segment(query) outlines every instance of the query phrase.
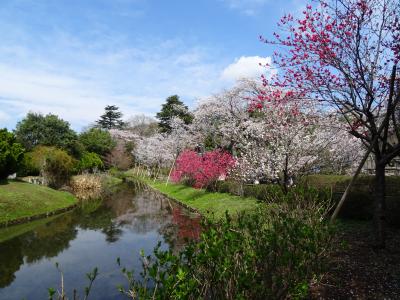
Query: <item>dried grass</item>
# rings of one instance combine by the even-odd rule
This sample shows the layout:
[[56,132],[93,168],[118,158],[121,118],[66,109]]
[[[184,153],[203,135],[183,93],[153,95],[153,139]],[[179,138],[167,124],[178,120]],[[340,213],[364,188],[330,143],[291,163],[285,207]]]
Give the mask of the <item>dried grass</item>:
[[73,191],[77,198],[81,200],[86,200],[97,199],[101,197],[103,192],[103,176],[96,174],[84,174],[78,175],[73,177],[71,181],[71,187]]

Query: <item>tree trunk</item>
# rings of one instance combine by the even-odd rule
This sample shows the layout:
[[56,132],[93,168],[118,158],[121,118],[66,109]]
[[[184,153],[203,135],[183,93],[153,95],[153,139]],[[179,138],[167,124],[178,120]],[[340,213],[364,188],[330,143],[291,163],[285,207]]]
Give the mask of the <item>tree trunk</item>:
[[386,213],[385,190],[385,165],[378,162],[380,161],[376,161],[375,173],[374,188],[374,193],[375,207],[374,218],[376,234],[376,247],[381,249],[385,248],[385,239]]
[[288,192],[288,184],[289,180],[288,171],[288,159],[289,159],[287,154],[286,154],[284,170],[283,171],[283,190],[286,195]]
[[372,146],[370,146],[364,155],[364,156],[358,167],[346,189],[341,198],[333,213],[331,217],[331,222],[333,222],[336,218],[348,195],[355,181],[362,169],[371,152]]
[[176,156],[176,158],[174,160],[169,172],[166,183],[165,185],[167,186],[169,182],[171,174],[175,165],[176,160],[178,156]]

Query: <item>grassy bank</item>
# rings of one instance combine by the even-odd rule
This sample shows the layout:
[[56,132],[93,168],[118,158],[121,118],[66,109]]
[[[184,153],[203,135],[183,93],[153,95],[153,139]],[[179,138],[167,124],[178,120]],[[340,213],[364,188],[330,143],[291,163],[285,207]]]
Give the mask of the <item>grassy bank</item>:
[[18,181],[4,181],[0,183],[0,225],[7,223],[13,223],[22,220],[40,215],[50,214],[55,211],[64,209],[77,203],[77,199],[69,193],[61,191],[54,190],[50,188]]
[[209,192],[203,189],[197,189],[183,185],[170,183],[167,185],[163,182],[154,182],[149,179],[146,183],[163,194],[197,211],[205,216],[210,216],[214,215],[216,218],[220,218],[225,215],[226,210],[232,215],[242,211],[246,211],[254,209],[258,205],[258,201],[254,198],[245,198],[225,193],[217,193]]

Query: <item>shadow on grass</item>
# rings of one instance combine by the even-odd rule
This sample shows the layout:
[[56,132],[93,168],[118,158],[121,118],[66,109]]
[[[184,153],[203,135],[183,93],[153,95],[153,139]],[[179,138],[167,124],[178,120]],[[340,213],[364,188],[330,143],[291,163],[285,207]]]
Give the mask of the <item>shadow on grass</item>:
[[187,188],[186,186],[178,186],[175,191],[179,191],[183,190]]
[[0,185],[8,185],[9,183],[9,181],[5,179],[1,180],[0,181]]
[[206,193],[206,191],[202,190],[191,190],[193,191],[189,191],[187,194],[191,199],[189,200],[194,200],[199,198],[205,195]]
[[186,200],[194,200],[198,198],[199,198],[207,193],[207,191],[199,189],[196,189],[192,187],[188,186],[179,185],[174,187],[173,193],[180,193],[183,197],[188,198],[190,198]]

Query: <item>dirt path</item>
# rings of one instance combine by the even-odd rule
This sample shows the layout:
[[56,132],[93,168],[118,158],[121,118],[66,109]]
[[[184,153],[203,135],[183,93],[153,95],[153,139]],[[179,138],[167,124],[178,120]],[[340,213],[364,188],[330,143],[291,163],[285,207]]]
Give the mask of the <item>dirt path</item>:
[[334,250],[327,273],[320,284],[312,287],[312,299],[400,299],[400,229],[388,229],[387,248],[383,250],[373,250],[371,246],[373,239],[372,229],[369,224],[363,223],[346,222],[340,228],[334,243]]

